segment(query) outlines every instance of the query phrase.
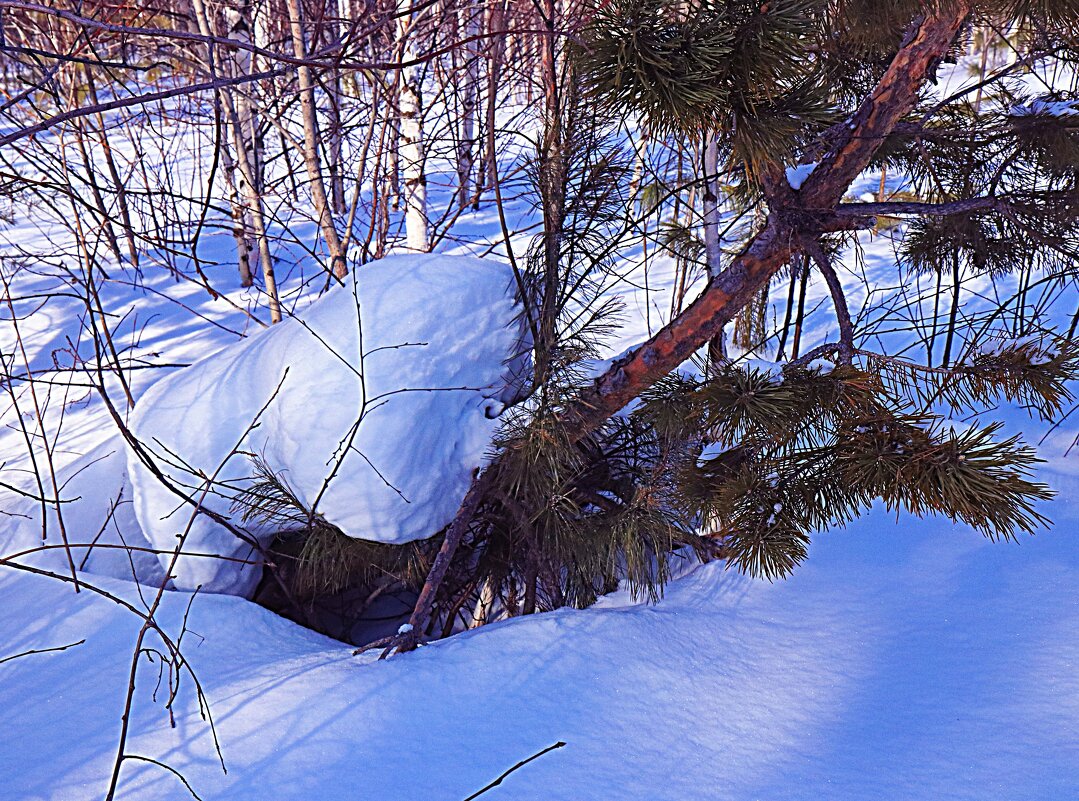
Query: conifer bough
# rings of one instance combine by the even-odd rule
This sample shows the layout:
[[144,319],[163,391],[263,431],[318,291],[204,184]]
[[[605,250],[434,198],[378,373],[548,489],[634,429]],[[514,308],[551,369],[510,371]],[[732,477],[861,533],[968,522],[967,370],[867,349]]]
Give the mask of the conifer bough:
[[820,161],[800,190],[777,204],[765,226],[723,273],[712,280],[699,298],[660,332],[615,364],[564,415],[571,437],[580,438],[590,433],[656,381],[679,366],[707,341],[716,335],[806,241],[815,241],[823,232],[855,226],[836,217],[833,210],[856,177],[867,165],[898,122],[915,108],[920,90],[948,49],[971,9],[971,2],[955,2],[917,20],[882,79],[848,123],[841,126],[842,137]]
[[[918,106],[921,92],[952,48],[961,29],[974,13],[1000,12],[1063,27],[1079,18],[1079,4],[1032,3],[979,3],[963,0],[889,3],[882,11],[908,23],[888,64],[850,116],[762,160],[755,145],[738,140],[746,120],[736,110],[726,117],[714,105],[735,99],[734,105],[779,108],[797,93],[810,94],[810,79],[771,70],[771,95],[708,86],[707,77],[698,73],[709,64],[692,61],[692,47],[703,42],[721,63],[730,49],[722,29],[692,20],[678,28],[678,16],[659,3],[633,1],[604,7],[597,15],[595,37],[607,36],[606,56],[614,59],[620,70],[611,77],[592,81],[596,99],[644,116],[643,124],[659,131],[684,131],[698,125],[705,134],[725,138],[730,153],[744,162],[746,179],[759,189],[769,209],[764,224],[726,268],[712,278],[698,299],[655,335],[625,355],[558,412],[559,436],[572,445],[594,435],[617,413],[679,367],[721,331],[797,253],[818,254],[824,234],[870,227],[872,208],[845,210],[840,202],[855,180],[878,158],[883,145]],[[1010,440],[990,447],[992,428],[959,437],[939,439],[919,427],[925,420],[897,414],[874,435],[857,434],[866,453],[832,454],[852,477],[865,473],[859,459],[873,459],[873,448],[882,443],[893,448],[897,430],[906,431],[921,444],[923,461],[914,463],[907,487],[898,479],[859,486],[857,492],[919,511],[937,508],[936,497],[947,490],[968,495],[951,505],[950,514],[992,534],[1009,536],[1011,528],[1024,529],[1041,520],[1028,501],[1046,497],[1046,489],[1019,477],[1035,458]],[[436,593],[455,552],[512,454],[507,448],[477,477],[445,536],[410,622],[412,627],[390,645],[400,650],[412,649],[427,626]],[[795,531],[773,555],[767,543],[748,543],[737,557],[743,565],[769,576],[783,574],[802,554],[806,538]],[[758,7],[758,16],[773,15],[787,27],[801,14],[807,21],[828,3],[774,0]],[[968,501],[991,496],[994,487],[1008,488],[1009,506],[997,521]],[[800,150],[809,175],[795,188],[782,173],[793,150]],[[582,34],[586,75],[601,75],[603,54],[588,56],[589,29]],[[749,36],[758,20],[752,15],[737,20],[741,36]],[[772,47],[770,58],[779,59],[789,43]],[[817,124],[825,115],[810,109],[804,117]],[[968,451],[973,462],[985,454],[981,467],[963,465]],[[845,509],[854,509],[863,500],[844,498]],[[637,16],[617,19],[618,8]],[[985,201],[985,208],[999,209],[998,201]],[[656,27],[667,18],[673,20],[670,28]],[[726,13],[719,3],[707,13]],[[775,527],[769,522],[762,529],[766,537]],[[679,69],[687,80],[679,87]]]

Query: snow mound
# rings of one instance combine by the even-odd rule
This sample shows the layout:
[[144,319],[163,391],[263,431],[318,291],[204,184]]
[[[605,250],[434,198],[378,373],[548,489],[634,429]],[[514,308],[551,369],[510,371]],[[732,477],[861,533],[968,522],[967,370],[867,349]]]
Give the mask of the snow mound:
[[[431,536],[451,520],[499,425],[495,418],[517,391],[526,353],[508,266],[473,258],[417,255],[390,258],[361,267],[350,286],[335,288],[301,314],[177,372],[152,386],[138,402],[129,425],[172,487],[160,480],[133,449],[127,459],[138,522],[155,548],[172,549],[187,529],[184,551],[249,560],[253,547],[212,517],[223,515],[261,545],[272,539],[277,525],[244,525],[231,510],[237,493],[252,485],[256,457],[284,481],[299,500],[352,537],[388,543],[402,543]],[[261,571],[234,561],[184,554],[172,570],[177,587],[246,595],[253,591]],[[180,488],[212,514],[194,514],[194,505],[181,499]]]
[[136,580],[148,586],[159,586],[165,578],[161,565],[151,551],[151,544],[144,536],[132,510],[131,492],[126,475],[125,444],[120,434],[114,434],[71,463],[58,468],[58,483],[63,489],[62,528],[54,506],[44,507],[33,498],[19,497],[8,505],[7,499],[0,499],[0,525],[0,542],[5,558],[18,554],[18,562],[69,576],[72,563],[81,572],[131,581]]

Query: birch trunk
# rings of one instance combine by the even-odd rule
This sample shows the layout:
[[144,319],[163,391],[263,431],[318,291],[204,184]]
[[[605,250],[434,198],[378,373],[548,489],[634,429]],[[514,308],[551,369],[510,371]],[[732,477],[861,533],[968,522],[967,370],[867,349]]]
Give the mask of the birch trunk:
[[427,252],[429,248],[426,194],[426,184],[421,91],[421,69],[417,66],[403,66],[416,58],[414,31],[420,15],[413,12],[410,0],[400,0],[398,7],[397,31],[398,43],[398,63],[402,65],[398,73],[398,110],[400,122],[400,167],[404,193],[406,246],[410,251]]
[[[259,259],[268,300],[271,322],[276,323],[282,321],[279,297],[265,219],[263,201],[255,176],[255,168],[245,142],[241,120],[233,92],[229,89],[221,89],[215,95],[224,115],[234,153],[233,189],[244,202],[241,218],[246,226],[248,215],[258,250]],[[193,0],[192,5],[200,33],[205,36],[213,35],[209,17],[203,0]],[[241,262],[250,258],[250,251],[237,241]],[[209,53],[208,63],[211,74],[216,72],[214,53],[212,49]],[[249,261],[246,277],[241,265],[241,280],[250,280],[251,270]],[[220,144],[225,149],[229,146],[226,141]]]
[[[343,214],[347,211],[345,196],[343,155],[343,98],[341,70],[334,68],[329,82],[330,100],[329,106],[328,155],[332,206],[335,214]],[[342,41],[342,27],[350,15],[349,0],[336,0],[336,18],[329,21],[330,40],[336,57],[340,57],[340,49]]]
[[466,63],[464,68],[463,85],[461,96],[461,131],[457,156],[458,186],[458,208],[463,211],[471,200],[472,192],[472,175],[476,145],[475,120],[479,82],[480,78],[479,69],[478,37],[480,32],[481,13],[474,3],[468,1],[460,11],[463,19],[460,27],[469,41],[465,48]]
[[[714,136],[708,135],[703,148],[704,187],[703,200],[703,220],[706,266],[709,282],[722,272],[722,250],[719,229],[720,219],[718,189],[718,145]],[[722,328],[709,342],[709,362],[716,365],[726,357],[724,334]]]
[[[250,221],[246,201],[239,189],[236,179],[237,167],[228,142],[224,140],[218,143],[232,222],[232,234],[236,245],[241,283],[241,287],[251,287],[253,283],[253,275],[256,268],[255,243],[248,235],[252,228]],[[225,125],[227,129],[230,124],[226,121]]]

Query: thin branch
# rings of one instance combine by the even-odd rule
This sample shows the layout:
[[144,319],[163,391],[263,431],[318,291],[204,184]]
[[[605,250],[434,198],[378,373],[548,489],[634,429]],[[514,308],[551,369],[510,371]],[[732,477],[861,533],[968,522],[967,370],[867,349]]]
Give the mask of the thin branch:
[[931,216],[948,216],[968,214],[981,211],[1001,211],[1010,206],[1009,199],[1001,196],[969,198],[957,201],[939,203],[911,201],[843,203],[835,209],[835,214],[842,217],[855,216],[889,216],[908,215]]
[[464,801],[473,801],[481,795],[500,785],[502,781],[514,772],[531,762],[552,751],[566,746],[566,742],[558,741],[515,765],[507,770],[492,782],[480,790],[464,799]]
[[854,331],[848,305],[841,282],[819,242],[813,241],[805,244],[805,252],[814,262],[824,277],[829,289],[833,302],[839,327],[840,337],[839,353],[841,361],[849,364],[854,350]]
[[30,655],[37,654],[63,651],[82,644],[86,642],[85,638],[75,642],[60,646],[37,649],[32,649],[16,654],[0,658],[0,664]]

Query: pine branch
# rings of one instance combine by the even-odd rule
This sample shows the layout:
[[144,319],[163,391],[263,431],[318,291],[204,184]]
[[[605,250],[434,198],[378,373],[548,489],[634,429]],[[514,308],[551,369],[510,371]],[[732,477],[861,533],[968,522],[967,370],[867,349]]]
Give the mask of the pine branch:
[[802,208],[773,210],[763,230],[754,237],[726,270],[716,277],[693,304],[646,342],[615,363],[562,414],[570,436],[577,440],[593,431],[661,377],[675,369],[722,329],[796,252],[801,227],[810,226],[809,236],[819,233],[820,223],[802,209],[832,209],[894,128],[916,105],[918,94],[935,64],[943,57],[970,10],[970,3],[964,0],[925,16],[915,25],[879,83],[853,118],[853,130],[844,125],[842,137],[831,153],[821,161],[798,194]]
[[840,200],[847,188],[868,165],[877,151],[899,122],[916,107],[919,92],[947,51],[972,8],[970,0],[957,0],[943,3],[933,11],[915,21],[884,75],[850,120],[837,126],[835,143],[829,153],[822,158],[799,192],[806,207],[830,209]]
[[1034,212],[1033,204],[1077,203],[1076,191],[1065,190],[1054,192],[1040,192],[1036,194],[980,196],[941,203],[913,201],[861,202],[843,203],[836,207],[834,214],[841,218],[860,217],[912,215],[938,217],[965,215],[982,212],[996,212],[1005,214],[1017,209],[1028,214]]
[[901,215],[940,216],[967,215],[974,212],[993,211],[1002,211],[1010,206],[1008,199],[1003,196],[969,198],[957,201],[939,203],[912,201],[867,202],[845,203],[839,205],[835,210],[835,214],[841,217],[856,216],[897,216]]
[[[917,20],[884,75],[852,120],[852,127],[843,126],[830,153],[819,164],[793,202],[776,203],[765,224],[724,271],[715,277],[696,301],[650,339],[620,359],[563,409],[559,417],[561,432],[569,443],[578,442],[599,429],[608,419],[658,381],[676,369],[722,329],[790,259],[804,240],[818,238],[827,221],[838,220],[831,212],[854,180],[867,165],[897,123],[915,107],[919,91],[947,51],[971,7],[965,0],[934,11]],[[414,612],[411,628],[392,644],[398,651],[414,648],[439,586],[455,552],[509,451],[504,451],[473,482],[446,536]],[[798,538],[791,540],[792,556],[797,558]]]

